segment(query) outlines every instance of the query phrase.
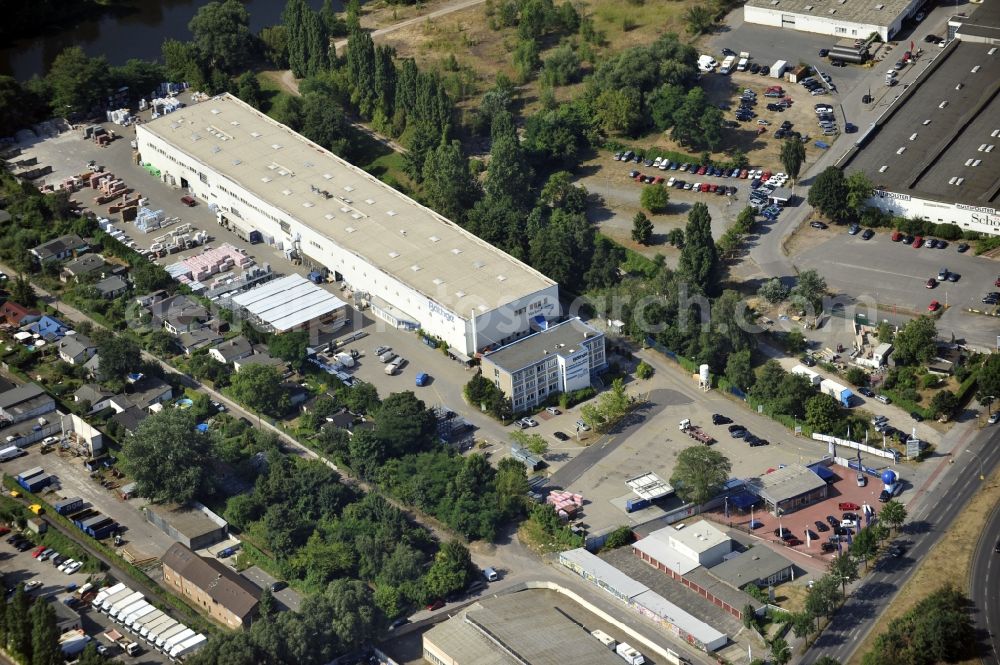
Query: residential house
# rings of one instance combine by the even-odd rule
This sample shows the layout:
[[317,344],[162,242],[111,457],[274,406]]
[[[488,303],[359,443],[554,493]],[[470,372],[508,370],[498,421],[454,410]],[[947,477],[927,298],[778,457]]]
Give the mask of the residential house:
[[97,353],[97,345],[84,335],[80,334],[64,336],[57,344],[59,356],[63,361],[73,365],[82,365]]
[[148,307],[156,325],[161,325],[169,332],[175,335],[196,330],[204,326],[211,318],[207,309],[184,295],[180,294],[151,302]]
[[35,309],[25,307],[13,301],[9,300],[0,305],[0,317],[5,322],[15,327],[19,327],[23,325],[39,319],[41,315],[39,311]]
[[27,328],[32,333],[37,334],[48,342],[53,342],[64,336],[71,329],[58,319],[47,315],[42,315],[38,320],[31,323]]
[[55,410],[55,401],[38,385],[34,383],[28,383],[0,393],[0,420],[9,422],[5,424],[14,424],[33,419]]
[[234,369],[237,373],[245,367],[251,365],[266,365],[275,367],[280,373],[284,373],[287,362],[282,359],[273,357],[265,352],[260,352],[234,361],[233,364]]
[[149,416],[149,412],[134,406],[130,406],[112,417],[112,421],[116,422],[123,429],[126,434],[133,435],[136,431],[139,425]]
[[255,352],[249,341],[241,335],[234,338],[224,341],[208,351],[209,355],[218,362],[225,364],[251,356]]
[[210,327],[205,327],[180,333],[176,339],[181,349],[186,355],[190,355],[199,349],[213,346],[223,341],[223,336]]
[[86,254],[65,264],[60,275],[60,280],[65,283],[70,281],[74,281],[78,283],[92,276],[100,276],[107,266],[102,256],[95,254]]
[[225,564],[213,558],[201,557],[180,543],[174,543],[162,557],[163,580],[170,589],[188,599],[196,606],[206,612],[215,620],[230,628],[248,627],[256,616],[259,604],[260,589]]
[[75,254],[82,254],[90,249],[90,245],[76,234],[67,234],[46,242],[28,251],[39,261],[43,263],[54,260],[64,260],[71,257]]
[[95,283],[94,287],[102,298],[108,300],[114,299],[128,291],[129,285],[120,275],[112,275]]
[[165,403],[172,399],[172,386],[158,377],[140,375],[140,378],[127,384],[126,391],[122,394],[111,397],[110,406],[119,412],[124,411],[130,407],[134,406],[144,411],[148,411],[156,405]]
[[98,352],[83,364],[83,366],[89,376],[98,381],[104,380],[100,371],[100,356]]
[[114,397],[114,393],[106,390],[97,384],[92,383],[88,383],[83,385],[73,394],[74,402],[78,404],[85,402],[90,403],[90,407],[86,414],[89,415],[98,412],[110,406],[111,399]]

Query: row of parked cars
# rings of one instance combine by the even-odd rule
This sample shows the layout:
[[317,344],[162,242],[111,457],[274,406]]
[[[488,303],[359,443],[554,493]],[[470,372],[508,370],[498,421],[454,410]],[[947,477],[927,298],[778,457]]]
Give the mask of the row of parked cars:
[[721,414],[716,413],[712,415],[712,421],[713,425],[729,425],[728,430],[732,437],[738,439],[742,439],[747,443],[749,447],[769,446],[769,441],[758,437],[750,433],[746,427],[738,424],[732,424],[733,420]]
[[[68,574],[74,573],[82,567],[83,563],[60,554],[56,551],[43,545],[35,546],[30,538],[18,531],[7,537],[7,543],[12,545],[17,551],[23,552],[33,548],[32,557],[42,561],[51,561],[59,570]],[[3,526],[0,530],[0,536],[10,534],[10,529]]]

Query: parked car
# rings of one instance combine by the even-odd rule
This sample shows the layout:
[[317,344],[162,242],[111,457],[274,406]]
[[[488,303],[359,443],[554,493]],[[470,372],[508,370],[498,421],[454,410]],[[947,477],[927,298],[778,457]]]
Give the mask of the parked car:
[[859,393],[866,397],[872,398],[876,394],[870,388],[864,387],[860,387],[858,390]]
[[712,419],[713,425],[723,425],[732,423],[731,419],[721,414],[716,413],[712,415]]
[[815,520],[814,524],[818,532],[825,532],[829,531],[829,526],[825,523],[819,520]]
[[556,431],[552,434],[557,440],[561,441],[565,441],[569,440],[570,437],[564,433],[560,431]]
[[588,431],[592,428],[582,419],[578,419],[575,424],[578,429],[582,431]]
[[775,536],[782,538],[790,537],[793,535],[791,531],[784,527],[779,527],[773,531]]
[[189,207],[193,207],[196,205],[196,201],[193,197],[185,195],[180,198],[181,202],[185,205]]

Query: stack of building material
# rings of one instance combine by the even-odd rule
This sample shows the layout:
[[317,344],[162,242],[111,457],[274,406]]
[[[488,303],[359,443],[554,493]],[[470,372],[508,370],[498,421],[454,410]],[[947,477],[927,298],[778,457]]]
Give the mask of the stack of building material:
[[153,117],[158,117],[158,116],[173,112],[181,108],[181,103],[174,97],[160,97],[152,100],[151,105],[153,112]]
[[110,180],[114,180],[113,174],[105,172],[94,172],[88,178],[88,185],[93,189],[98,189],[102,181],[106,179]]
[[132,116],[129,109],[123,108],[113,110],[108,110],[106,113],[107,122],[112,122],[124,126],[130,124],[132,120]]
[[557,491],[550,492],[546,499],[546,503],[553,505],[561,518],[566,519],[572,517],[582,508],[583,502],[583,495],[565,491]]
[[137,229],[145,233],[148,233],[161,227],[162,222],[166,217],[163,210],[151,210],[143,206],[138,212],[135,219],[135,225]]
[[230,244],[226,243],[217,248],[206,251],[200,255],[188,258],[183,261],[190,269],[194,279],[199,281],[208,279],[212,275],[229,270],[237,266],[244,270],[253,264],[253,259],[245,255]]

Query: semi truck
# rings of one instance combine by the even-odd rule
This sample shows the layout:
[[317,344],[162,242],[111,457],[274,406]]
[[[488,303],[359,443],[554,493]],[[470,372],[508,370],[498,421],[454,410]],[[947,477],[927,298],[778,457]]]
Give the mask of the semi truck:
[[645,661],[641,653],[632,647],[628,643],[622,642],[616,646],[616,653],[627,662],[631,665],[644,665]]
[[161,620],[166,615],[160,610],[156,610],[154,607],[154,611],[146,614],[134,621],[131,627],[132,631],[138,634],[145,628]]
[[164,642],[160,649],[163,653],[168,654],[176,646],[196,635],[195,630],[188,628],[184,628],[186,629],[164,640]]
[[120,601],[130,596],[135,592],[131,589],[123,586],[123,588],[117,592],[106,596],[97,609],[103,612],[107,613],[113,605]]
[[104,610],[110,617],[115,618],[120,611],[142,599],[144,595],[140,592],[133,591],[131,594],[122,597],[118,600],[108,604]]
[[152,644],[158,639],[160,635],[177,626],[179,622],[169,617],[167,621],[162,621],[151,627],[140,632],[140,636],[148,642]]
[[829,379],[823,379],[820,383],[820,391],[825,394],[832,396],[843,406],[847,408],[851,407],[851,402],[853,395],[852,391],[846,387]]
[[175,635],[187,630],[187,627],[183,624],[178,623],[166,630],[157,634],[156,639],[151,641],[156,648],[161,648],[166,641]]

